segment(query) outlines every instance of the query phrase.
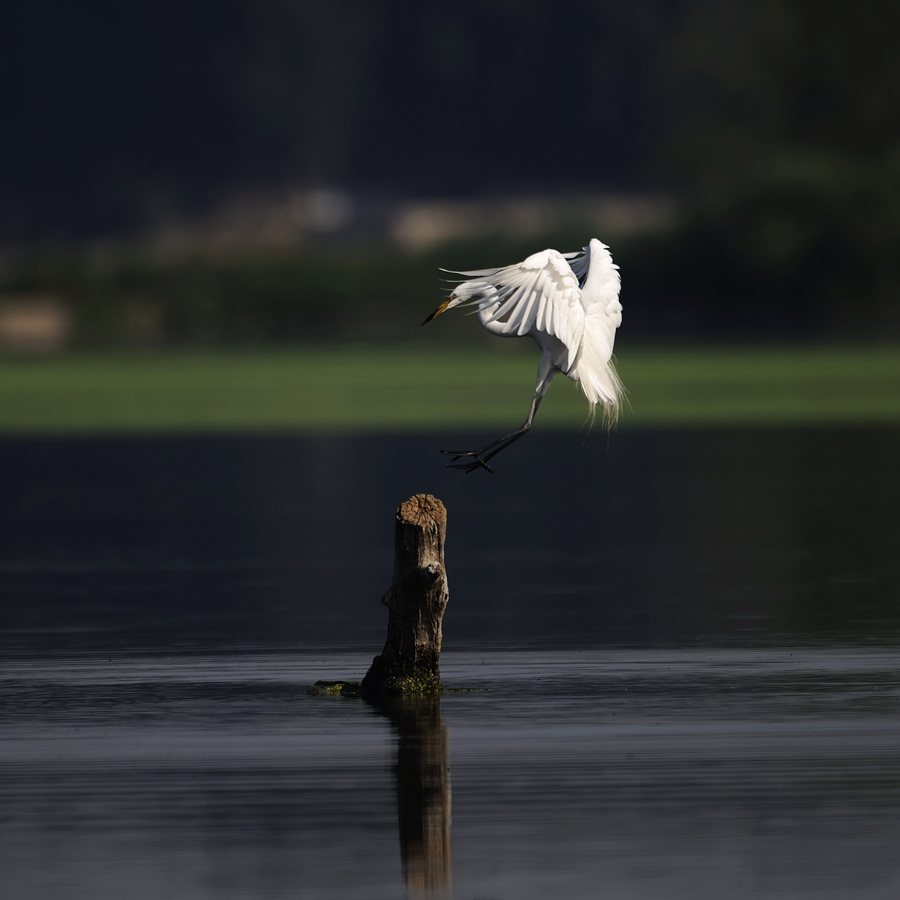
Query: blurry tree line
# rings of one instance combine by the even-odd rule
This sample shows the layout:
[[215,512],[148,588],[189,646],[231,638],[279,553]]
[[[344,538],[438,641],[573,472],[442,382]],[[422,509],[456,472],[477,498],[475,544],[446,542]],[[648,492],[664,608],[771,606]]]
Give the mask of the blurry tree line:
[[[160,340],[194,340],[206,335],[307,338],[341,320],[365,321],[361,296],[373,283],[361,266],[384,257],[364,254],[348,266],[337,253],[326,276],[318,249],[299,247],[291,258],[168,263],[164,260],[93,264],[58,248],[85,238],[139,234],[172,214],[207,210],[236,190],[331,185],[376,196],[471,196],[534,191],[655,191],[676,193],[683,209],[677,226],[661,234],[606,236],[622,265],[631,323],[644,335],[718,333],[900,335],[900,64],[893,42],[900,29],[900,5],[892,0],[629,0],[458,0],[454,3],[357,0],[134,0],[127,4],[32,0],[4,5],[0,17],[0,243],[0,292],[59,290],[73,299],[82,334],[101,341],[105,321],[152,320]],[[419,288],[418,274],[427,261],[396,263],[395,275]],[[303,331],[324,296],[333,299],[320,328]],[[495,252],[520,252],[498,236]]]

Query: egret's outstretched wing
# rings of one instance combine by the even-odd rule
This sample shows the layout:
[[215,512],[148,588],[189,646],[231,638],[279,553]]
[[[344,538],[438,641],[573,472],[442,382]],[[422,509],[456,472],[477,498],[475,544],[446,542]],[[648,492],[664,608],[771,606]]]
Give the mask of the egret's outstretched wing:
[[578,278],[586,321],[591,323],[593,332],[602,331],[611,356],[616,330],[622,323],[622,307],[619,298],[621,284],[618,267],[614,263],[608,247],[596,239],[592,239],[589,245],[579,254],[570,255],[570,264],[574,274]]
[[477,303],[482,324],[492,333],[509,336],[546,335],[555,337],[566,346],[568,369],[574,363],[584,326],[584,311],[580,301],[580,285],[565,256],[554,250],[545,250],[528,257],[523,263],[494,270],[461,273],[472,279],[458,286],[453,293],[463,303]]
[[590,252],[587,246],[580,251],[569,253],[564,255],[578,281],[580,286],[584,285],[587,275],[590,263]]
[[567,374],[579,382],[592,407],[599,403],[603,404],[605,417],[610,421],[614,420],[624,392],[611,361],[616,331],[622,320],[622,307],[619,300],[620,284],[619,272],[607,247],[596,239],[592,239],[582,254],[570,262],[581,288],[581,300],[585,317],[580,352],[573,371]]

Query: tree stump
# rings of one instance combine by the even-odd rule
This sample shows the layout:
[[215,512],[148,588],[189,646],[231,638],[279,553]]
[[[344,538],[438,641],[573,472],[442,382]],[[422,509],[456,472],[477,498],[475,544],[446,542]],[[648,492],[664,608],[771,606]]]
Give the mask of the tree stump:
[[397,511],[395,529],[395,554],[393,583],[381,601],[389,610],[387,637],[382,654],[375,658],[362,684],[362,692],[367,695],[440,693],[441,689],[439,662],[442,639],[441,622],[449,597],[444,562],[444,545],[446,529],[446,510],[441,501],[430,495],[418,494],[403,503]]

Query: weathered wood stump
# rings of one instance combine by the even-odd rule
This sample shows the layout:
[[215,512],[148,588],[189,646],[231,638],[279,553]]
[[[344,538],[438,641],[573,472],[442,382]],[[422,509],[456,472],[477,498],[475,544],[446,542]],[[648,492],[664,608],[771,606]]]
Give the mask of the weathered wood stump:
[[403,503],[396,512],[394,573],[393,583],[381,601],[389,610],[387,637],[382,654],[375,658],[362,684],[362,692],[367,695],[440,693],[441,687],[439,662],[442,639],[441,623],[449,597],[444,562],[444,545],[446,529],[446,510],[441,501],[430,495],[418,494]]

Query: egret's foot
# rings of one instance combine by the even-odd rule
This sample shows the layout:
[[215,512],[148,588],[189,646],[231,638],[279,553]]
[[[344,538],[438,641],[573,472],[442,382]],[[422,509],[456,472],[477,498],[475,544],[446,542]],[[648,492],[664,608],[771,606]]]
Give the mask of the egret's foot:
[[[441,450],[439,451],[454,458],[446,467],[464,471],[470,473],[482,467],[491,474],[496,474],[495,470],[479,455],[494,445],[489,445],[489,447],[471,451],[461,451]],[[472,457],[472,460],[467,462],[456,462],[463,457]]]
[[[441,450],[441,452],[454,458],[447,466],[470,473],[479,468],[483,468],[491,474],[496,474],[494,470],[488,463],[491,459],[526,433],[530,427],[530,420],[518,430],[489,443],[476,450],[459,451]],[[465,457],[470,457],[472,461],[457,462]]]

